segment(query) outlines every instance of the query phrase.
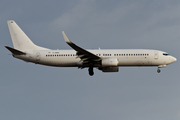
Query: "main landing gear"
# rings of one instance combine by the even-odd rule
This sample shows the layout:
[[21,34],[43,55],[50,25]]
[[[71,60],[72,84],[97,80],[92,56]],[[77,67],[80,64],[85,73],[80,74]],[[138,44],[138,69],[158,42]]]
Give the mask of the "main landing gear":
[[93,66],[89,67],[88,72],[89,70],[89,75],[92,76],[94,75],[93,67],[91,67]]
[[157,72],[160,73],[162,71],[158,68]]

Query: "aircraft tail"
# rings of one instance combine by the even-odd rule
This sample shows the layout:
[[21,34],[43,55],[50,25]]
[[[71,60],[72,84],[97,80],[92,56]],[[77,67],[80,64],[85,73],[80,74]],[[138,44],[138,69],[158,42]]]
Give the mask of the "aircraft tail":
[[24,51],[25,50],[48,50],[48,49],[35,45],[29,38],[16,23],[15,21],[11,20],[9,21],[7,21],[7,22],[9,29],[10,33],[14,48],[18,50]]

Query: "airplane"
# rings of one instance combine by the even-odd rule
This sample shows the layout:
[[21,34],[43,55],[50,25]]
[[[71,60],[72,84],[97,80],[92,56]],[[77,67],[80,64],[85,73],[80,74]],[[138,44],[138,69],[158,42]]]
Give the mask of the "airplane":
[[161,72],[160,68],[165,67],[170,64],[178,60],[174,57],[165,52],[157,50],[141,49],[101,49],[87,50],[82,48],[70,41],[64,31],[62,31],[62,33],[66,43],[72,48],[75,50],[53,50],[35,45],[30,39],[16,23],[15,21],[11,20],[7,21],[7,22],[9,29],[14,48],[6,46],[5,47],[11,52],[13,57],[20,59],[26,62],[31,62],[37,64],[49,66],[60,67],[77,67],[82,69],[84,68],[88,68],[89,73],[90,77],[94,75],[94,71],[93,68],[97,68],[103,72],[117,72],[119,71],[119,67],[126,66],[126,67],[131,66],[139,66],[137,67],[143,66],[147,67],[150,66],[154,66],[158,67],[157,72],[159,73]]

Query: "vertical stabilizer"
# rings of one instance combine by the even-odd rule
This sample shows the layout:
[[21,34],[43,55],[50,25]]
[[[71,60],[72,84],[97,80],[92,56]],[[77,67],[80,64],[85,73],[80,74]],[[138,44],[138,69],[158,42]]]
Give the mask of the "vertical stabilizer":
[[9,21],[7,21],[7,22],[9,29],[13,44],[14,48],[20,50],[47,50],[46,48],[40,47],[34,44],[29,38],[16,23],[15,21],[11,20]]

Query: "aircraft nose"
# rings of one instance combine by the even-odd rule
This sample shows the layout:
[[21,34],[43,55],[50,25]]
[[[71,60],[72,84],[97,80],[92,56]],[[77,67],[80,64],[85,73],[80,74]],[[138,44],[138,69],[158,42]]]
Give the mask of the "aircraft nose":
[[178,60],[174,57],[171,58],[172,63],[177,61]]

